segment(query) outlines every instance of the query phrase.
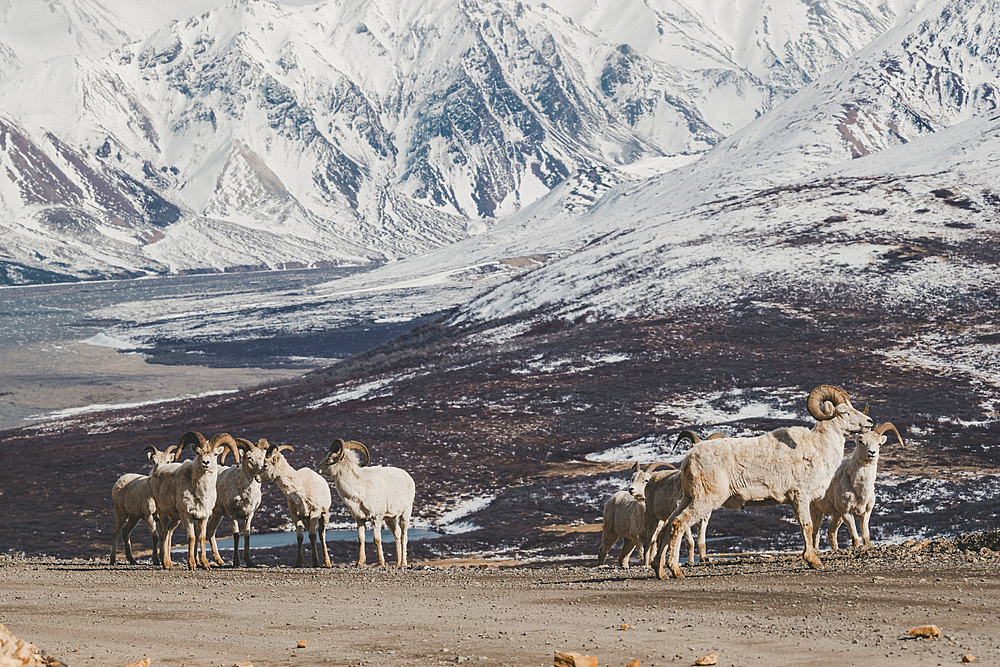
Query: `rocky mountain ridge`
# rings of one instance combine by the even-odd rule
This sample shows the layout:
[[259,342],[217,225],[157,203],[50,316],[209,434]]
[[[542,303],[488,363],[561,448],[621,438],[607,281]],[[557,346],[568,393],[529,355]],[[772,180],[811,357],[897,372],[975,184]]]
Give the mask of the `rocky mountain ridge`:
[[[128,276],[176,271],[375,263],[417,255],[475,235],[540,198],[569,176],[601,167],[619,182],[635,180],[639,164],[709,149],[889,29],[908,2],[740,2],[732,12],[716,2],[695,8],[679,1],[528,4],[509,0],[429,0],[416,4],[385,0],[309,4],[232,0],[217,7],[191,1],[177,6],[169,24],[166,8],[141,17],[115,3],[61,1],[37,24],[42,37],[29,46],[22,27],[41,13],[41,3],[7,9],[0,24],[7,57],[0,88],[2,129],[0,184],[2,262],[9,284],[55,275],[65,278]],[[51,38],[61,29],[78,36],[70,44]],[[47,173],[48,187],[39,187],[38,173]]]

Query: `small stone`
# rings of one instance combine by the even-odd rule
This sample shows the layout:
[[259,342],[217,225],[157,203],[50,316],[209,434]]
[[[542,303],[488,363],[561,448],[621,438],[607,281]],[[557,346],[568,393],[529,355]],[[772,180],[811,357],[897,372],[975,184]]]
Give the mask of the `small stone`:
[[662,626],[658,627],[656,629],[657,632],[668,632],[669,630],[669,628]]
[[625,624],[622,624],[620,627],[621,630],[627,630],[631,629],[629,625]]
[[931,625],[918,626],[910,629],[909,632],[910,636],[922,638],[939,638],[941,634],[940,630],[936,625],[930,624]]
[[633,659],[628,663],[626,667],[641,667],[640,662],[638,659]]
[[253,666],[252,662],[248,661],[247,661],[239,663],[235,663],[234,667],[253,667]]
[[307,646],[307,641],[305,640],[300,640],[297,644],[296,648],[306,648]]
[[695,661],[695,665],[702,666],[707,666],[716,665],[718,662],[718,652],[713,652],[702,657]]
[[965,654],[962,659],[962,663],[971,663],[976,661],[976,657],[970,654]]
[[150,659],[147,657],[141,660],[134,662],[124,666],[125,667],[149,667],[150,663]]
[[554,667],[597,667],[597,658],[592,656],[587,656],[574,652],[565,653],[555,652],[554,657]]

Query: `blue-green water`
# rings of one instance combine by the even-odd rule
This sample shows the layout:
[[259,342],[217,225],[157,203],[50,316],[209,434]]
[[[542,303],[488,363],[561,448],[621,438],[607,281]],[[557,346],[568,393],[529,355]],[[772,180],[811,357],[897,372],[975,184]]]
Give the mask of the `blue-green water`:
[[[251,534],[251,548],[270,548],[297,544],[297,534],[292,532]],[[357,541],[358,533],[356,529],[327,530],[326,535],[327,541]],[[414,541],[439,538],[441,534],[430,529],[424,528],[410,528],[407,537],[408,541]],[[220,550],[232,549],[232,533],[227,531],[223,524],[215,535]],[[382,540],[387,544],[395,541],[390,531],[382,529]],[[372,532],[369,527],[366,531],[366,541],[372,543]],[[171,553],[187,549],[186,544],[182,546],[176,546],[171,549]],[[304,533],[303,539],[305,544],[309,543],[309,535]]]

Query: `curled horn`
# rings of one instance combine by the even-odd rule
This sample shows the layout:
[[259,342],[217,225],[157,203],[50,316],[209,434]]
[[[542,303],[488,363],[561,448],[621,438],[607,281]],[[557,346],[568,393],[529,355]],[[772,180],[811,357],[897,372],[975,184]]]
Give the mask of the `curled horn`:
[[720,432],[716,432],[707,436],[706,440],[718,439],[727,437],[722,433]]
[[675,443],[675,447],[682,439],[686,438],[689,439],[692,443],[696,444],[702,440],[697,434],[692,431],[688,430],[682,430],[678,435],[678,437]]
[[262,448],[266,447],[266,458],[269,458],[274,452],[280,453],[284,451],[294,451],[294,447],[287,445],[280,445],[268,444],[267,440],[262,438],[258,442],[258,447]]
[[650,464],[647,468],[645,472],[650,473],[654,471],[659,468],[668,468],[673,470],[677,470],[675,466],[669,463],[663,462],[656,462]]
[[241,457],[240,453],[237,447],[236,439],[231,435],[227,433],[220,433],[213,436],[209,443],[210,448],[214,450],[216,447],[224,446],[228,449],[224,451],[222,461],[225,461],[225,451],[231,451],[237,463],[240,461]]
[[343,457],[345,452],[344,444],[345,444],[343,439],[337,438],[330,446],[327,458],[333,463],[340,461]]
[[197,449],[205,445],[207,441],[201,433],[194,431],[189,431],[182,436],[177,446],[180,453],[189,443],[193,449]]
[[166,448],[165,452],[168,456],[168,459],[172,461],[176,461],[180,456],[182,449],[176,445],[171,445]]
[[[143,452],[147,457],[148,459],[152,460],[153,455],[158,452],[157,448],[151,445],[144,448]],[[168,447],[167,453],[169,454],[170,450]]]
[[830,385],[820,385],[812,390],[809,395],[807,403],[807,407],[811,415],[818,421],[828,420],[833,418],[834,414],[834,410],[824,411],[824,403],[828,401],[832,402],[834,406],[844,403],[849,403],[849,397],[846,391],[841,387]]
[[345,450],[352,449],[360,452],[363,457],[363,462],[361,463],[361,467],[367,466],[370,462],[370,456],[369,452],[364,444],[360,442],[351,440],[353,441],[346,441],[343,446]]
[[253,443],[243,438],[236,438],[237,448],[242,452],[246,452],[255,447]]
[[898,430],[893,424],[889,422],[884,423],[880,424],[872,429],[876,433],[881,436],[887,431],[892,431],[896,436],[898,441],[902,446],[903,440]]

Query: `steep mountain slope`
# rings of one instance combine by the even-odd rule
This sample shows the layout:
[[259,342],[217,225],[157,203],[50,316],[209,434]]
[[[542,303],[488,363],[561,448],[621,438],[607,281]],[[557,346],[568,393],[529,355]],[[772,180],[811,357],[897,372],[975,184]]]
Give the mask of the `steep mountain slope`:
[[[698,304],[720,307],[749,298],[765,298],[771,288],[808,290],[818,282],[845,288],[850,295],[876,294],[891,300],[908,300],[901,280],[912,280],[913,300],[921,299],[919,286],[952,284],[956,294],[981,288],[991,275],[993,258],[973,250],[977,240],[995,243],[997,231],[996,137],[998,117],[994,101],[1000,74],[996,48],[1000,34],[990,3],[977,0],[953,0],[929,4],[894,30],[766,116],[733,135],[695,163],[646,182],[613,190],[575,223],[582,236],[598,239],[577,253],[495,291],[469,310],[479,319],[555,305],[568,318],[590,311],[600,316],[627,316]],[[904,246],[916,243],[926,248],[902,274],[884,270]],[[952,29],[953,24],[974,20],[977,29]],[[884,150],[883,154],[851,161],[850,157]],[[928,237],[944,245],[927,252]]]
[[[529,5],[510,1],[430,0],[417,4],[378,0],[302,5],[234,0],[213,10],[171,24],[102,58],[93,55],[97,45],[120,42],[146,25],[127,12],[121,29],[106,28],[94,16],[117,15],[98,4],[60,6],[65,16],[86,15],[74,25],[90,46],[60,51],[69,55],[40,62],[18,43],[12,53],[23,65],[0,82],[3,109],[39,145],[48,133],[80,153],[87,169],[120,171],[175,205],[181,213],[154,244],[130,236],[129,265],[176,269],[373,262],[421,253],[483,231],[484,223],[520,210],[575,172],[601,167],[618,181],[628,176],[620,170],[641,160],[708,149],[890,26],[900,4],[867,2],[777,3],[753,10],[750,2],[733,14],[711,4],[697,12],[678,2]],[[32,259],[30,239],[21,234],[44,209],[60,208],[59,215],[74,217],[80,202],[25,203],[24,182],[2,172],[8,261],[80,276],[85,272]],[[70,242],[85,271],[115,273],[114,258],[79,237]],[[84,197],[90,216],[101,212],[101,202]],[[6,29],[18,25],[22,14],[7,12]]]

